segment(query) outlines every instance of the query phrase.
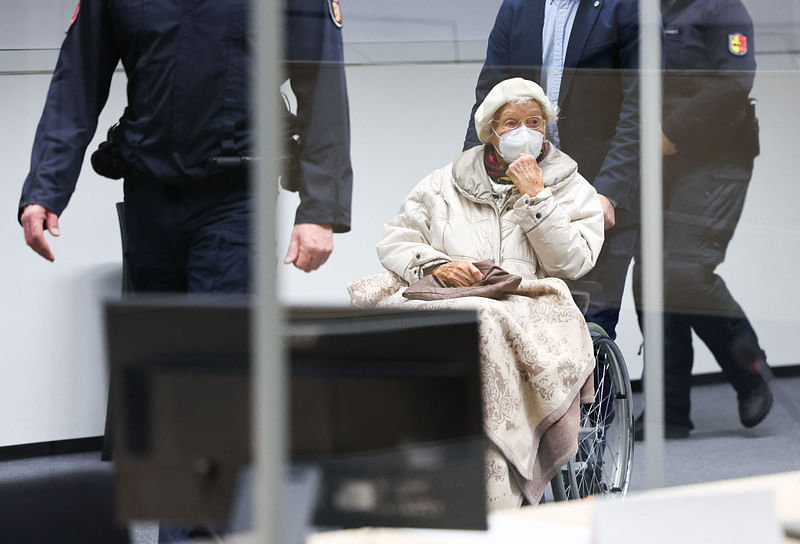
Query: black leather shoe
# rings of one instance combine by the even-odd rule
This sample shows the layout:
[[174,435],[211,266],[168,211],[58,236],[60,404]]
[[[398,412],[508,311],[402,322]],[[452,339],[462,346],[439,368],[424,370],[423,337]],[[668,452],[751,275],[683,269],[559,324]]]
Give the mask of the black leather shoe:
[[[691,427],[669,423],[665,423],[664,428],[665,439],[687,439],[691,430]],[[644,438],[644,414],[642,413],[635,419],[634,426],[634,441],[642,441]]]
[[754,427],[764,420],[770,411],[773,404],[773,395],[767,383],[763,380],[757,387],[746,393],[737,395],[739,416],[741,423],[746,427]]

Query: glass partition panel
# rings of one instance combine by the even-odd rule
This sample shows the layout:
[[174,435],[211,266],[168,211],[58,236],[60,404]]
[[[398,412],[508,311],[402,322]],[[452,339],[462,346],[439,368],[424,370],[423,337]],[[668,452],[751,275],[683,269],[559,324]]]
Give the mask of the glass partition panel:
[[[335,370],[353,380],[372,347],[391,378],[359,388],[350,381],[329,398],[363,399],[363,411],[391,430],[421,431],[390,422],[390,406],[404,405],[427,357],[453,342],[480,346],[481,404],[486,450],[484,487],[489,511],[568,496],[641,491],[651,488],[797,470],[798,389],[793,330],[797,327],[794,270],[798,232],[793,164],[798,72],[798,9],[795,1],[639,1],[630,0],[449,3],[299,0],[296,6],[261,2],[246,15],[253,36],[254,76],[231,82],[256,93],[244,116],[256,131],[255,145],[202,159],[234,159],[250,168],[257,221],[247,235],[256,255],[253,333],[257,450],[271,477],[255,479],[273,518],[260,526],[271,535],[293,479],[280,484],[281,474],[300,464],[292,449],[291,381],[311,367],[309,346],[327,336],[339,340]],[[122,252],[116,203],[124,198],[123,183],[96,175],[89,159],[122,115],[132,127],[152,100],[133,100],[124,66],[109,70],[109,95],[73,169],[79,181],[58,221],[62,236],[45,236],[57,260],[47,263],[25,246],[22,227],[6,222],[6,285],[24,286],[9,292],[2,332],[9,360],[1,386],[0,447],[102,435],[107,402],[102,301],[120,295]],[[40,0],[9,7],[0,26],[0,73],[7,202],[17,202],[31,170],[31,150],[62,42],[76,9],[72,1]],[[418,322],[403,313],[421,309],[464,310],[480,317],[478,339],[423,345]],[[334,244],[330,256],[304,265],[292,253],[296,224],[326,225],[323,240],[306,238],[307,244]],[[374,508],[377,487],[340,480],[337,507]],[[303,387],[297,390],[319,404],[326,438],[358,435],[339,414]],[[415,493],[432,482],[404,480],[405,504],[416,516],[448,507]],[[449,379],[473,382],[445,363],[420,391],[453,391]],[[344,73],[346,100],[307,86]],[[404,461],[423,464],[450,457],[440,450],[406,455]],[[569,426],[569,443],[549,443],[546,431],[558,423]],[[454,415],[426,399],[403,412]],[[464,298],[457,287],[482,282],[492,296]],[[437,301],[410,300],[402,292],[415,281],[424,290]],[[71,120],[81,109],[56,100],[50,109]],[[405,386],[381,396],[369,388],[407,379]],[[199,55],[184,67],[208,67],[212,57]],[[401,330],[383,345],[373,335]],[[501,84],[513,76],[537,83],[540,90],[523,82]],[[555,473],[562,479],[555,493],[546,480]],[[361,351],[347,358],[350,334]],[[49,353],[35,350],[45,330]],[[46,127],[38,142],[61,137]],[[364,443],[386,437],[364,430]],[[595,282],[571,285],[571,296],[561,279]],[[293,131],[286,127],[292,113],[301,116]],[[567,466],[563,448],[579,451]],[[291,31],[291,16],[308,20]],[[196,121],[211,111],[199,106]],[[330,43],[342,54],[328,56]],[[310,110],[326,114],[311,121]]]
[[[790,90],[795,70],[796,6],[789,2],[766,5],[756,2],[662,2],[663,90],[662,142],[663,168],[664,394],[665,450],[664,485],[673,485],[798,469],[796,459],[782,456],[796,428],[797,396],[792,394],[796,362],[790,352],[792,335],[787,333],[797,322],[790,314],[795,290],[783,277],[788,257],[776,241],[793,236],[792,220],[780,213],[782,198],[776,202],[765,180],[778,179],[776,169],[789,169],[790,139],[780,136],[787,124],[777,119],[792,115],[793,106],[776,95]],[[689,459],[708,459],[695,471]],[[632,351],[629,360],[634,366],[639,359]],[[654,263],[644,260],[642,270]],[[763,281],[767,269],[771,280]]]

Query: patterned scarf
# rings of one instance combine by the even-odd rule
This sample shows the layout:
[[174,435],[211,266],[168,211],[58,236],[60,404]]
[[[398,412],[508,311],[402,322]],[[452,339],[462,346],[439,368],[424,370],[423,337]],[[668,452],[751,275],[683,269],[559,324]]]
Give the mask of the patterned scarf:
[[490,178],[497,183],[504,184],[512,184],[511,179],[506,176],[506,168],[500,165],[500,160],[493,145],[486,145],[484,155],[484,164],[487,172]]

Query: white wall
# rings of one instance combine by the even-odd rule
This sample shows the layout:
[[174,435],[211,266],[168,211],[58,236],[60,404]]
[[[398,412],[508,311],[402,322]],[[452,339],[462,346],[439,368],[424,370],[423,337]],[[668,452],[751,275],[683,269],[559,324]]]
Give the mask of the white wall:
[[53,49],[59,47],[75,9],[78,0],[0,0],[0,6],[2,13],[0,20],[0,50],[43,49]]
[[[0,315],[0,445],[100,435],[105,415],[105,375],[99,301],[119,292],[120,247],[113,203],[121,198],[121,184],[96,176],[86,164],[73,199],[61,220],[62,238],[54,242],[55,264],[47,263],[25,247],[15,213],[27,166],[33,137],[56,54],[46,49],[58,46],[74,6],[73,0],[3,0],[3,16],[0,20],[0,50],[0,71],[0,135],[5,181],[0,187],[7,214],[0,224],[5,266],[0,271],[3,306]],[[462,2],[456,14],[450,14],[452,3],[349,1],[343,4],[352,124],[352,151],[354,171],[353,232],[335,237],[336,250],[328,264],[311,275],[281,266],[279,277],[281,299],[288,304],[347,305],[346,284],[358,276],[381,271],[374,249],[385,220],[392,216],[415,183],[425,174],[453,159],[460,149],[485,43],[499,0]],[[741,223],[720,272],[752,319],[773,364],[798,363],[794,345],[800,291],[794,286],[800,219],[795,212],[800,186],[795,180],[795,129],[799,124],[800,66],[792,55],[760,55],[756,86],[762,130],[762,149]],[[794,34],[781,21],[797,20],[795,2],[771,2],[762,43],[777,51],[785,50]],[[641,359],[636,353],[641,340],[628,291],[622,317],[619,342],[635,376],[641,373]],[[294,194],[281,194],[279,201],[277,252],[285,252],[296,201]],[[124,75],[116,76],[109,103],[100,121],[101,134],[119,115],[124,104]],[[717,369],[710,356],[698,343],[697,370],[703,373]]]
[[[0,76],[0,147],[3,151],[4,183],[0,184],[0,194],[5,210],[0,223],[0,238],[4,251],[0,299],[3,303],[0,315],[0,446],[40,441],[102,435],[106,401],[106,372],[101,331],[100,301],[120,292],[120,242],[113,203],[121,199],[121,184],[94,175],[86,160],[77,191],[60,221],[62,236],[50,244],[57,260],[51,264],[29,250],[25,244],[16,216],[22,183],[27,173],[35,128],[44,103],[50,74],[36,74],[37,70],[53,70],[53,55],[20,52],[10,57],[0,55],[0,72],[28,70],[35,73]],[[124,76],[114,79],[111,99],[100,121],[106,127],[118,117],[124,104]]]

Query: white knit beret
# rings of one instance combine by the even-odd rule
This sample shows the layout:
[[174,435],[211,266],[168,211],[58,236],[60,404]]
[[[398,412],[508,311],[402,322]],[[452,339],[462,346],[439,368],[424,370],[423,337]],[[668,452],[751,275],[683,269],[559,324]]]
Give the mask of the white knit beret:
[[505,80],[494,86],[477,109],[474,116],[475,126],[479,139],[486,144],[490,141],[492,121],[496,112],[507,103],[516,99],[534,99],[540,106],[547,122],[557,119],[558,107],[552,104],[541,87],[534,82],[517,77]]

